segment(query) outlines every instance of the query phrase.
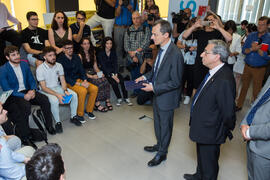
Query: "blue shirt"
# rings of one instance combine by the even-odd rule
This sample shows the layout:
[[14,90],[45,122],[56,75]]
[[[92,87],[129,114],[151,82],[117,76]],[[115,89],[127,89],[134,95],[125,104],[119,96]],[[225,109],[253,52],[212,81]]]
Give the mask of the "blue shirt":
[[[124,6],[121,7],[121,12],[119,16],[116,16],[115,20],[115,24],[121,26],[121,25],[130,26],[132,23],[132,13]],[[128,4],[132,5],[132,6],[134,10],[134,1],[136,0],[130,0],[130,3]],[[119,6],[119,0],[117,0],[116,3],[115,9],[116,8]],[[136,10],[138,10],[138,3],[136,3]]]
[[58,62],[62,65],[64,69],[64,73],[66,82],[72,86],[76,85],[75,84],[77,79],[85,80],[86,78],[85,70],[84,70],[80,57],[76,54],[74,54],[73,53],[71,61],[63,52],[57,59],[57,63]]
[[[258,53],[253,51],[248,54],[245,53],[245,51],[247,48],[251,48],[253,42],[257,42],[259,41],[258,32],[254,32],[250,34],[249,34],[246,41],[245,42],[242,49],[242,53],[246,55],[245,59],[243,60],[249,65],[255,67],[259,67],[267,65],[270,58],[267,54],[267,52],[264,52],[262,57]],[[268,50],[270,50],[270,33],[265,33],[262,37],[261,35],[262,43],[267,44],[268,44]]]
[[23,164],[21,165],[16,163],[21,163],[24,161],[25,157],[23,154],[18,153],[11,150],[8,145],[7,142],[4,137],[1,137],[0,140],[0,147],[1,145],[0,152],[0,179],[7,180],[19,180],[23,177],[25,176],[25,165]]

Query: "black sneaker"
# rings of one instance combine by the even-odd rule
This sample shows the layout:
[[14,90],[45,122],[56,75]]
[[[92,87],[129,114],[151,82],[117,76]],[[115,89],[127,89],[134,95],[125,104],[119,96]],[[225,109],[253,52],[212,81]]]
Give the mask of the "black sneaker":
[[71,120],[69,121],[77,126],[81,126],[82,124],[80,120],[79,121],[78,116],[74,116],[74,117],[70,119]]
[[56,133],[62,133],[63,131],[62,124],[63,123],[60,122],[56,123],[55,128]]
[[93,119],[92,120],[96,119],[96,117],[93,113],[89,112],[86,112],[85,110],[85,114],[88,115],[89,119]]

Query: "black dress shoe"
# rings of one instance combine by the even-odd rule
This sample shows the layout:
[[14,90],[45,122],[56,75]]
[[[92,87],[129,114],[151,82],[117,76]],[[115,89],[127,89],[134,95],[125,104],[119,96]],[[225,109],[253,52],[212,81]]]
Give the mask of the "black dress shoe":
[[201,180],[201,179],[198,174],[194,173],[196,174],[184,174],[183,176],[185,180]]
[[154,152],[158,151],[158,147],[154,145],[155,146],[145,146],[144,149],[145,151],[150,152]]
[[48,133],[52,135],[55,135],[56,133],[55,129],[52,127],[48,127],[50,128],[47,128]]
[[159,155],[157,154],[152,160],[148,162],[148,166],[151,167],[159,165],[162,161],[166,160],[167,156],[165,155]]
[[31,140],[27,138],[28,139],[22,139],[22,144],[25,146],[30,146],[34,148],[36,150],[39,148],[34,144],[35,143],[31,141],[33,140]]

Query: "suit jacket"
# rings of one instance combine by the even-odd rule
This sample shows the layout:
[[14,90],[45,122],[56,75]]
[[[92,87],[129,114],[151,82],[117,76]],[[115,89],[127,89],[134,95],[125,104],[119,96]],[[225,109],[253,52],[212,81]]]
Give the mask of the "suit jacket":
[[[0,67],[0,84],[2,88],[4,91],[13,90],[12,96],[22,97],[23,98],[25,94],[20,92],[18,92],[19,87],[19,83],[15,73],[12,67],[8,61],[7,63]],[[29,65],[25,62],[22,62],[21,60],[20,65],[22,71],[24,83],[26,90],[32,90],[37,89],[36,82],[31,72]]]
[[[258,108],[254,116],[254,118],[251,125],[250,124],[249,132],[251,139],[249,143],[249,146],[251,150],[255,153],[268,159],[270,159],[270,150],[269,152],[270,146],[270,97],[267,101]],[[241,125],[244,124],[248,124],[246,119],[248,115],[251,110],[257,103],[263,95],[265,92],[270,86],[270,77],[269,77],[257,98],[241,123]]]
[[[183,70],[184,62],[183,57],[180,51],[177,47],[173,42],[171,42],[167,50],[159,67],[156,75],[155,82],[153,85],[154,99],[157,103],[158,107],[162,110],[166,111],[167,110],[172,110],[178,107],[179,107],[181,90],[181,86]],[[151,69],[153,70],[146,74],[145,73],[145,77],[149,80],[152,80],[154,73],[154,68]]]
[[189,135],[191,140],[198,143],[207,144],[220,144],[225,143],[227,136],[232,137],[231,131],[234,129],[235,125],[236,118],[235,113],[235,97],[236,91],[235,86],[235,82],[232,71],[230,69],[225,63],[209,80],[202,90],[196,101],[194,105],[193,110],[190,115],[190,131]]

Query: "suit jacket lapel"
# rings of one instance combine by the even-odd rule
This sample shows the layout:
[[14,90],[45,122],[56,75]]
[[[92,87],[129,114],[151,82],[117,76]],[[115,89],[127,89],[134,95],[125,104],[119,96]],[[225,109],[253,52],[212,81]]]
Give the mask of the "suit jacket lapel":
[[209,87],[210,85],[211,87],[211,84],[215,81],[217,76],[222,72],[224,67],[225,67],[225,63],[223,66],[223,67],[220,68],[214,75],[215,76],[213,76],[209,79],[207,83],[203,88],[197,99],[197,101],[198,101],[200,97],[204,94]]
[[167,57],[169,54],[172,46],[172,42],[171,42],[162,60],[162,62],[161,62],[159,67],[157,71],[157,76],[159,72],[159,71],[163,66],[163,65],[168,58]]
[[16,75],[13,68],[12,67],[8,61],[7,64],[6,63],[8,70],[8,72],[12,73],[10,74],[12,78],[14,78],[17,82],[19,88],[19,83]]

